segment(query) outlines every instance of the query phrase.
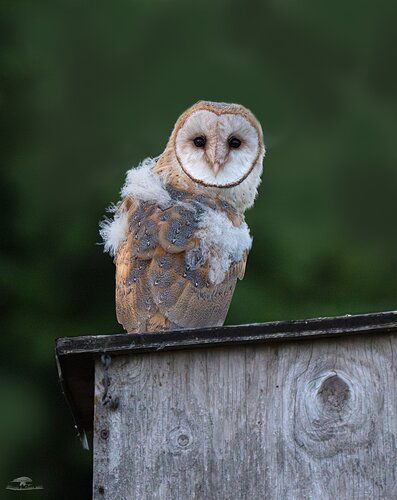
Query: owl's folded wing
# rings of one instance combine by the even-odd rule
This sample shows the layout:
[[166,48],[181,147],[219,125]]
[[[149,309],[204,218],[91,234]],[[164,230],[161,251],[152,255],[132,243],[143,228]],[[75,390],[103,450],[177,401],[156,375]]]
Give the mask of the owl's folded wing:
[[126,199],[120,209],[128,212],[128,235],[116,254],[116,307],[118,320],[128,332],[154,331],[164,329],[193,328],[222,325],[225,319],[235,287],[236,281],[244,276],[247,251],[239,262],[232,262],[226,272],[223,281],[217,284],[211,283],[209,259],[202,256],[200,242],[206,229],[198,228],[198,210],[183,204],[175,205],[162,209],[153,203],[143,202],[136,204]]

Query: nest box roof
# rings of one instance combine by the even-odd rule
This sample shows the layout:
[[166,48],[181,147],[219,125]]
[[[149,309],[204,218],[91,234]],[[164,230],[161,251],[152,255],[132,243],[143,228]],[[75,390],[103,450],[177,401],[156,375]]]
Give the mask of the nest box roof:
[[57,338],[55,351],[59,377],[63,392],[72,412],[75,424],[84,446],[88,447],[87,435],[92,433],[94,408],[94,360],[104,354],[112,356],[157,351],[175,350],[272,342],[294,341],[355,335],[397,333],[397,311],[358,315],[350,315],[303,320],[270,322],[266,323],[219,327],[202,329],[140,334],[121,334]]

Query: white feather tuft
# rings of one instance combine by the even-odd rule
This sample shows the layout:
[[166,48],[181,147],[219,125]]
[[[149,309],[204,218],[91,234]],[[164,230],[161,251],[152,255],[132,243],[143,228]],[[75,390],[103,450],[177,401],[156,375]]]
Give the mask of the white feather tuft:
[[[113,218],[106,218],[100,222],[100,231],[99,231],[104,243],[104,251],[109,253],[109,254],[114,257],[121,243],[125,240],[127,232],[128,226],[128,217],[127,213],[123,212],[116,212]],[[111,207],[108,211],[115,211],[116,207]]]
[[211,282],[215,284],[221,283],[224,279],[227,272],[232,264],[241,260],[245,251],[247,251],[251,248],[252,242],[248,226],[245,222],[238,227],[234,226],[228,217],[223,213],[211,209],[207,209],[201,218],[199,225],[200,231],[197,233],[201,240],[200,247],[204,257],[209,263],[210,268],[209,277]]
[[[135,168],[130,169],[127,173],[125,182],[120,194],[124,198],[130,196],[135,200],[157,202],[160,206],[168,204],[171,200],[171,197],[162,184],[161,177],[152,172],[152,168],[157,159],[148,157],[144,160]],[[118,209],[118,205],[113,205],[107,210],[114,213],[113,218],[105,218],[100,224],[100,234],[104,243],[104,250],[114,257],[120,245],[125,239],[127,235],[128,225],[128,217],[126,213]]]
[[152,172],[152,168],[158,159],[149,157],[142,161],[138,167],[130,169],[127,173],[126,180],[121,192],[122,197],[130,196],[135,199],[143,201],[154,201],[161,205],[165,205],[171,201],[171,197],[162,184],[160,176]]

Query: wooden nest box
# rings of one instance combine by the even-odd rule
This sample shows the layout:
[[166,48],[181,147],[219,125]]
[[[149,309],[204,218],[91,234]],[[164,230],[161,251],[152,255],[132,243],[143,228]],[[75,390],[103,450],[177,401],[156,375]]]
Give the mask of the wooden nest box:
[[72,410],[77,428],[83,440],[92,441],[94,458],[93,497],[97,499],[234,499],[396,499],[397,493],[397,311],[375,314],[268,323],[150,334],[129,334],[62,338],[57,340],[56,354],[62,388]]

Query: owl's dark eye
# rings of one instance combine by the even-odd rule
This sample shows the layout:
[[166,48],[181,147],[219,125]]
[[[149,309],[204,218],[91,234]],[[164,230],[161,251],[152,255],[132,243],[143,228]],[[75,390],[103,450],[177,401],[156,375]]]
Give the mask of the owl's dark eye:
[[238,138],[234,137],[230,137],[228,141],[230,147],[233,148],[239,148],[241,144],[241,142]]
[[206,138],[203,136],[199,136],[193,139],[193,141],[194,145],[199,148],[203,148],[205,146],[206,142]]

